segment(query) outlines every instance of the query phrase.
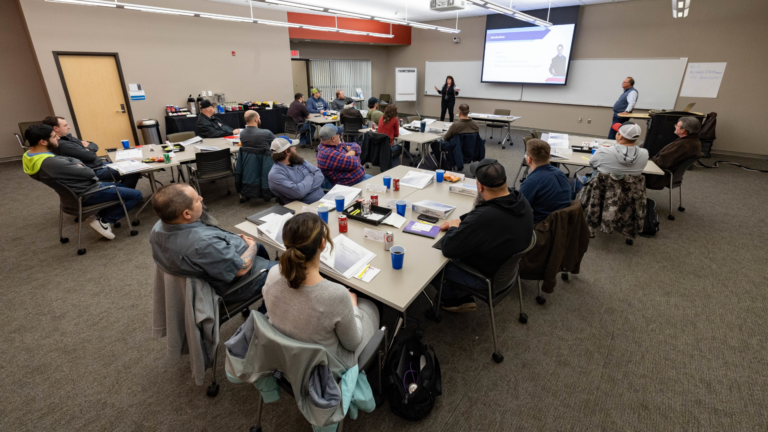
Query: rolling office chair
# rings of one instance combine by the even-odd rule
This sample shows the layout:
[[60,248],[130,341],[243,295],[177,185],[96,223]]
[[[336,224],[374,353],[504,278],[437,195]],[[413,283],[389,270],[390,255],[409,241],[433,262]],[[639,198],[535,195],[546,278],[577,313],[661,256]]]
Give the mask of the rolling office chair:
[[[490,139],[493,140],[493,129],[499,129],[503,130],[503,128],[507,126],[501,123],[490,122],[486,122],[486,135],[489,128],[491,129],[491,135]],[[507,109],[494,109],[494,115],[499,115],[508,116],[511,114],[511,110]]]
[[[489,307],[494,346],[492,357],[496,363],[500,363],[505,359],[498,348],[494,312],[494,307],[512,292],[515,283],[517,281],[520,305],[519,321],[523,324],[527,323],[528,318],[522,308],[522,289],[521,285],[519,263],[523,256],[536,245],[536,232],[533,231],[531,243],[526,249],[512,256],[496,271],[491,280],[475,269],[460,260],[452,259],[451,263],[464,271],[473,275],[486,282],[488,287],[487,291],[465,287],[461,287],[478,299],[486,303]],[[442,320],[439,314],[444,274],[444,270],[434,308],[427,310],[426,317],[438,323]]]
[[359,131],[365,127],[363,125],[365,120],[362,118],[358,118],[344,117],[340,120],[344,129],[343,137],[354,137],[354,142],[358,143],[357,139],[365,134]]
[[669,189],[669,211],[668,220],[675,220],[675,216],[673,215],[672,192],[675,188],[679,189],[680,199],[680,205],[677,210],[684,213],[685,209],[682,205],[682,185],[684,173],[700,158],[696,157],[685,161],[677,167],[674,171],[666,169],[662,169],[670,178],[670,182],[668,186],[664,186]]
[[[309,130],[304,130],[300,131],[299,128],[304,124],[297,124],[291,116],[284,115],[284,133],[289,134],[293,134],[295,137],[295,139],[299,139],[302,134],[308,135],[312,129],[311,126]],[[313,137],[309,136],[308,141],[311,149],[312,147],[312,138]]]
[[230,148],[226,148],[221,150],[208,152],[203,152],[195,154],[195,167],[188,165],[188,171],[191,183],[194,180],[194,186],[198,193],[201,195],[200,182],[212,182],[221,179],[227,179],[227,196],[231,195],[231,191],[229,188],[228,177],[235,177],[235,173],[231,156]]
[[[169,142],[174,143],[185,141],[195,137],[196,133],[193,131],[189,131],[185,132],[181,132],[169,134],[166,137]],[[178,177],[179,181],[186,181],[186,180],[181,169],[178,169]],[[175,183],[173,175],[173,167],[171,167],[171,183]]]

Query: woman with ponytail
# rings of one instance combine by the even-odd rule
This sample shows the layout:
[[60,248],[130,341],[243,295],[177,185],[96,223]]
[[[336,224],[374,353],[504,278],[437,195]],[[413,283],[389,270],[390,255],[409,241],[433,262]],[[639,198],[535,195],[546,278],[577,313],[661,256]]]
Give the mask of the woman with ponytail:
[[327,246],[333,247],[329,229],[318,215],[311,213],[301,213],[288,220],[284,226],[282,237],[286,250],[280,258],[279,265],[270,270],[263,290],[264,300],[272,325],[283,334],[299,341],[319,344],[335,355],[348,367],[354,366],[360,353],[379,326],[379,314],[375,305],[369,300],[361,299],[341,285],[324,279],[320,273],[320,256]]

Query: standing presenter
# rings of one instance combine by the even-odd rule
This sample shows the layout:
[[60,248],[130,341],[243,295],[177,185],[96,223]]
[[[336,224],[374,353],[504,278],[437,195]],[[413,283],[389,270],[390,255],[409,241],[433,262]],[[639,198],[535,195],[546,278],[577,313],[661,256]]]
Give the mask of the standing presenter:
[[622,124],[628,119],[619,117],[619,114],[628,114],[632,112],[637,102],[639,93],[634,87],[635,81],[632,77],[627,77],[622,83],[623,92],[613,107],[613,111],[612,126],[607,139],[615,139],[616,135],[616,131],[613,129],[613,125],[617,123]]
[[452,76],[447,76],[445,83],[440,91],[435,85],[435,90],[442,96],[441,101],[441,121],[445,121],[445,114],[447,109],[449,116],[449,121],[453,123],[454,114],[455,99],[460,90],[456,87]]

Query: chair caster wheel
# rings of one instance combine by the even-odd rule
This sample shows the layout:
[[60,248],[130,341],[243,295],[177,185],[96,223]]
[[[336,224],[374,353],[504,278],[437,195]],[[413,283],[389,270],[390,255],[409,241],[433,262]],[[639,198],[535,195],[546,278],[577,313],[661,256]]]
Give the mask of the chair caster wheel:
[[685,208],[683,207],[678,207],[678,209],[680,212],[684,212],[685,210]]
[[565,273],[561,273],[561,279],[564,281],[568,281],[569,279],[569,274],[564,272]]
[[231,196],[231,194],[232,194],[230,190],[227,191],[227,196]]
[[240,202],[241,204],[245,202],[245,198],[241,197],[239,200],[239,204]]
[[434,309],[429,308],[425,313],[426,318],[430,319],[436,323],[440,323],[442,319],[442,315],[436,315]]
[[247,319],[250,315],[250,309],[246,309],[242,311],[241,314],[243,317],[243,318],[247,320]]
[[63,244],[68,243],[69,241],[69,239],[67,238],[60,238],[60,242]]
[[76,217],[74,220],[75,223],[78,223],[79,222],[79,218]]
[[631,239],[626,239],[626,244],[630,246],[634,245],[633,244],[633,240]]
[[675,219],[676,218],[672,215],[669,215],[668,218],[668,220],[674,221]]
[[545,298],[541,296],[537,296],[536,298],[536,302],[540,305],[544,305],[546,303],[546,299]]
[[208,388],[206,393],[208,397],[216,397],[219,391],[219,385],[215,383],[212,383]]
[[[506,148],[503,144],[502,147],[502,149],[505,149]],[[503,361],[503,356],[502,359]]]
[[253,426],[249,429],[249,432],[262,432],[262,428],[261,427]]
[[131,222],[132,226],[139,226],[140,224],[140,220],[137,219]]
[[131,230],[130,234],[131,236],[135,236],[138,235],[138,231],[136,230]]
[[120,228],[121,226],[121,222],[115,222],[113,225],[114,228]]
[[493,359],[497,364],[503,362],[504,358],[502,354],[499,352],[495,352],[497,353],[493,353],[492,356]]
[[526,314],[525,313],[521,313],[519,317],[519,322],[523,324],[526,324],[528,320],[528,318]]
[[86,254],[86,249],[84,248],[82,249],[78,249],[77,253],[78,255],[82,255]]

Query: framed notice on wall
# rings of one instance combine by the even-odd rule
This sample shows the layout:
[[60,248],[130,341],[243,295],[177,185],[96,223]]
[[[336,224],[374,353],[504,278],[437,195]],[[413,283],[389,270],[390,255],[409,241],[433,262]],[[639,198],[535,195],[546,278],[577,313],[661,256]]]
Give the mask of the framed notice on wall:
[[417,93],[417,68],[396,68],[395,72],[396,78],[396,87],[395,102],[411,102],[416,101]]

